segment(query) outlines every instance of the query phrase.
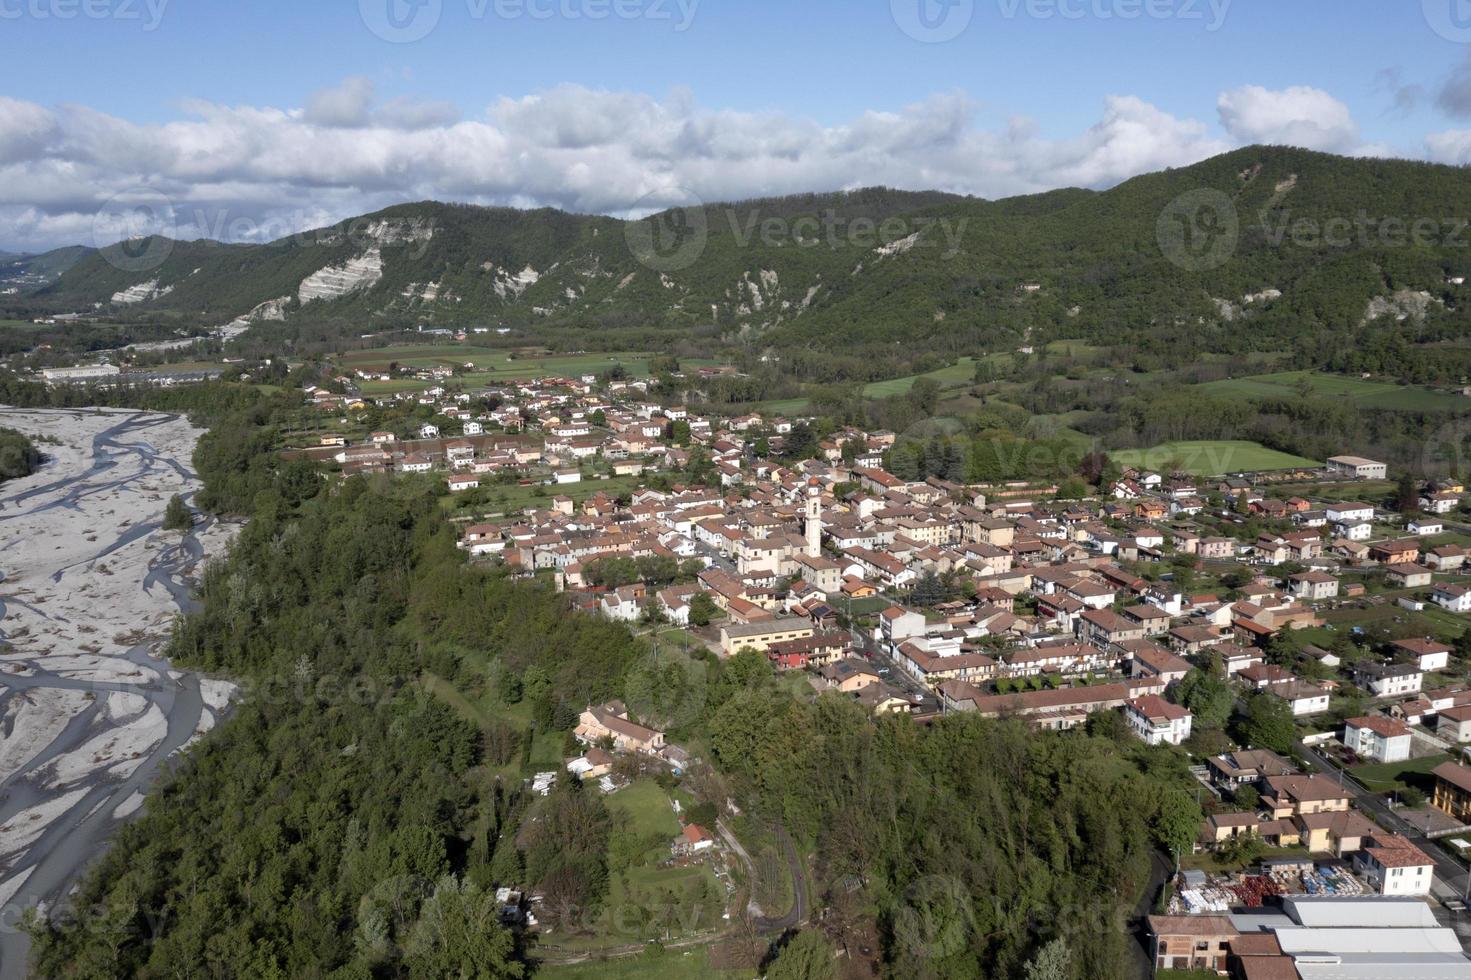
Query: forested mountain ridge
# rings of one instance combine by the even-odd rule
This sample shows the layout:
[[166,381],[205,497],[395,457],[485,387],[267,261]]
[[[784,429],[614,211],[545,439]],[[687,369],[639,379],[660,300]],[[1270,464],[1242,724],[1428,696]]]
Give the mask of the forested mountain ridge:
[[81,246],[69,246],[38,254],[21,254],[0,252],[0,287],[32,290],[54,281],[79,261],[92,254],[94,250]]
[[[1471,214],[1471,175],[1462,169],[1397,160],[1353,159],[1287,148],[1249,147],[1185,168],[1141,176],[1105,191],[1065,190],[1000,201],[875,189],[693,207],[637,222],[564,213],[428,203],[406,204],[265,246],[142,240],[91,253],[27,301],[138,316],[176,315],[212,326],[252,312],[316,330],[336,324],[343,335],[414,325],[501,327],[541,342],[612,348],[638,340],[694,337],[762,349],[796,348],[878,352],[898,344],[949,354],[1002,349],[1062,338],[1131,346],[1154,357],[1174,357],[1187,350],[1301,349],[1320,362],[1395,340],[1457,344],[1471,331],[1456,279],[1471,273],[1471,237],[1459,216]],[[1174,245],[1183,228],[1204,236],[1204,248],[1194,239]]]

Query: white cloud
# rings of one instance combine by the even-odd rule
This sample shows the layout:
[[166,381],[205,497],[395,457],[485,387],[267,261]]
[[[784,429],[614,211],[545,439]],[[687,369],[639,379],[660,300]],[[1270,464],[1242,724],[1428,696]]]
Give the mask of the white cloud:
[[1222,124],[1229,134],[1244,143],[1286,144],[1330,152],[1350,152],[1358,146],[1360,132],[1347,106],[1322,90],[1305,86],[1295,86],[1276,91],[1257,86],[1246,86],[1221,94],[1218,99],[1218,109]]
[[307,122],[318,126],[353,128],[366,125],[369,121],[369,115],[374,99],[374,86],[371,80],[361,77],[350,77],[335,87],[314,92],[308,99],[302,116]]
[[37,105],[0,95],[0,164],[31,158],[41,151],[56,136],[56,124],[53,116]]
[[396,97],[383,105],[374,113],[374,119],[381,125],[397,129],[425,129],[451,125],[460,120],[460,110],[452,103],[439,101],[422,101],[404,97]]
[[687,201],[689,192],[709,201],[883,184],[908,189],[937,189],[992,198],[1069,186],[1104,187],[1144,172],[1193,163],[1249,140],[1290,141],[1320,149],[1358,145],[1357,128],[1341,103],[1313,89],[1242,89],[1221,96],[1221,116],[1232,139],[1222,138],[1201,121],[1174,116],[1134,96],[1109,96],[1098,122],[1076,135],[1046,139],[1034,122],[1021,116],[996,129],[977,124],[975,103],[963,93],[942,93],[892,111],[870,111],[833,126],[782,113],[706,109],[685,89],[662,98],[566,85],[490,105],[479,117],[463,118],[453,105],[402,99],[379,102],[369,79],[352,79],[308,97],[305,107],[234,107],[191,100],[171,122],[143,125],[80,106],[47,107],[0,97],[0,246],[38,248],[91,239],[93,216],[118,194],[164,194],[177,205],[162,230],[179,235],[256,241],[282,236],[403,201],[426,198],[616,214]]
[[1427,135],[1426,140],[1427,155],[1432,161],[1454,165],[1465,165],[1471,162],[1471,130],[1452,130]]

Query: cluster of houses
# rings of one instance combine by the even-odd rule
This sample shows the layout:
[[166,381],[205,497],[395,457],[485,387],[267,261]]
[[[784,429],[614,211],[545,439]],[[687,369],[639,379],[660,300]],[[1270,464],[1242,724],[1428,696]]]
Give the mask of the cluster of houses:
[[[408,424],[405,431],[371,433],[354,445],[340,434],[321,435],[310,456],[334,460],[347,473],[444,473],[453,492],[480,486],[482,476],[499,473],[534,474],[546,483],[573,484],[583,480],[583,462],[596,457],[609,475],[634,477],[660,469],[678,469],[689,461],[689,453],[668,438],[676,422],[688,425],[689,439],[710,445],[715,430],[710,420],[694,417],[683,407],[662,406],[648,400],[646,381],[616,381],[601,385],[593,375],[578,379],[551,377],[494,386],[472,393],[433,385],[422,390],[372,398],[309,385],[304,391],[308,404],[324,414],[346,415],[373,407],[430,408],[432,420]],[[729,449],[717,446],[712,449],[716,469],[733,481],[740,471],[719,455]],[[791,422],[777,418],[769,423],[777,435],[791,430]],[[430,376],[454,373],[447,367],[417,369]],[[358,370],[357,378],[378,381],[379,372]],[[335,378],[339,388],[354,383],[354,377]]]
[[[1434,879],[1434,861],[1422,850],[1402,836],[1384,829],[1361,810],[1351,807],[1352,793],[1336,778],[1321,774],[1301,774],[1290,761],[1266,749],[1236,750],[1208,760],[1209,778],[1224,795],[1238,795],[1243,786],[1255,789],[1257,802],[1252,809],[1217,811],[1203,823],[1197,845],[1201,849],[1217,848],[1243,835],[1252,835],[1272,847],[1301,847],[1310,853],[1349,860],[1356,871],[1380,894],[1429,896]],[[1365,724],[1367,718],[1348,723],[1351,729]]]
[[[1159,702],[1193,666],[1214,667],[1246,688],[1281,697],[1299,718],[1323,713],[1340,683],[1357,683],[1375,698],[1414,697],[1427,675],[1446,669],[1449,646],[1398,644],[1391,657],[1365,659],[1338,680],[1312,680],[1266,662],[1265,648],[1279,632],[1323,625],[1322,610],[1363,586],[1341,581],[1348,572],[1382,574],[1387,583],[1471,598],[1445,548],[1391,535],[1346,556],[1316,519],[1297,527],[1296,517],[1315,513],[1307,501],[1282,501],[1288,515],[1251,541],[1210,532],[1221,525],[1189,514],[1200,482],[1131,471],[1123,478],[1141,497],[1075,504],[1025,499],[1025,487],[970,488],[938,479],[903,481],[881,467],[893,434],[842,430],[820,445],[818,457],[793,464],[753,452],[751,433],[772,430],[757,416],[692,427],[692,439],[706,447],[720,480],[639,488],[622,498],[554,496],[546,507],[465,527],[461,545],[476,556],[493,556],[526,573],[549,572],[582,608],[630,623],[653,615],[686,626],[700,595],[719,621],[718,647],[727,656],[748,648],[767,654],[777,669],[819,671],[854,655],[881,651],[915,688],[930,691],[946,710],[1025,714],[1051,727],[1072,727],[1097,710],[1128,710],[1130,725],[1151,739],[1178,743],[1189,736],[1189,722]],[[1171,586],[1168,562],[1182,555],[1244,571],[1247,581],[1229,594],[1185,594]],[[595,573],[611,559],[665,558],[701,569],[679,584],[639,581],[610,585]],[[596,404],[609,427],[627,427],[646,417],[661,427],[675,410]],[[957,600],[918,607],[907,602],[921,582],[941,580]],[[1204,488],[1260,509],[1269,502],[1226,479]],[[1332,652],[1308,649],[1328,676],[1341,666]],[[1359,512],[1356,504],[1323,507],[1324,520]],[[568,431],[546,435],[541,452],[555,451],[554,440],[580,438]],[[881,608],[872,628],[850,629]],[[1167,500],[1190,505],[1169,514]],[[1045,688],[1017,692],[1008,684]],[[1152,563],[1160,574],[1139,574]]]
[[[688,754],[682,747],[666,742],[664,733],[633,721],[626,706],[617,700],[600,705],[589,706],[580,716],[574,735],[584,747],[583,754],[569,762],[566,767],[573,777],[583,781],[596,780],[605,791],[613,790],[616,785],[610,778],[617,755],[633,755],[655,760],[677,774],[685,770],[689,760]],[[717,846],[714,835],[705,827],[681,819],[681,832],[670,843],[671,854],[675,859],[699,857]]]
[[[848,428],[829,434],[810,458],[796,462],[781,454],[794,422],[759,415],[707,419],[652,401],[642,383],[553,378],[505,385],[472,399],[433,389],[394,398],[434,406],[436,418],[407,439],[374,433],[364,446],[335,446],[342,467],[437,471],[469,481],[500,470],[539,471],[548,483],[577,482],[589,456],[631,475],[662,471],[665,477],[620,495],[571,489],[521,512],[464,526],[461,547],[523,575],[546,574],[584,611],[631,623],[654,618],[688,627],[722,657],[755,650],[778,671],[805,671],[812,687],[852,697],[876,713],[910,715],[921,723],[938,711],[1022,718],[1038,727],[1073,729],[1100,712],[1117,712],[1127,730],[1146,743],[1178,746],[1192,738],[1194,720],[1177,696],[1178,685],[1194,668],[1215,671],[1245,695],[1274,697],[1308,725],[1327,714],[1334,694],[1355,685],[1367,706],[1332,734],[1355,759],[1390,762],[1411,758],[1417,731],[1450,742],[1471,741],[1471,692],[1453,682],[1450,647],[1434,638],[1405,639],[1346,665],[1331,651],[1307,644],[1303,654],[1317,665],[1303,677],[1266,654],[1279,634],[1325,625],[1324,612],[1365,595],[1366,579],[1400,592],[1399,605],[1433,602],[1455,613],[1471,612],[1466,548],[1434,542],[1465,491],[1451,482],[1422,488],[1422,517],[1408,522],[1369,503],[1268,495],[1262,481],[1236,477],[1208,480],[1129,470],[1095,502],[1060,502],[1037,485],[967,486],[935,478],[905,481],[884,467],[894,434]],[[1271,753],[1240,751],[1211,760],[1210,777],[1224,796],[1249,783],[1258,793],[1256,807],[1213,812],[1201,830],[1199,847],[1219,847],[1244,834],[1345,861],[1380,897],[1425,896],[1433,883],[1434,862],[1416,845],[1369,819],[1333,779],[1299,772]],[[572,763],[579,778],[605,778],[619,753],[637,753],[679,768],[684,754],[615,703],[588,708],[576,731],[588,751]],[[1174,584],[1182,556],[1218,579],[1231,569],[1234,586],[1195,594]],[[1384,480],[1384,464],[1347,455],[1330,460],[1325,479]],[[1471,776],[1437,794],[1435,805],[1458,820],[1471,812]],[[1207,966],[1223,970],[1233,949],[1268,945],[1239,929],[1234,946],[1222,939]],[[708,831],[689,828],[676,854],[707,846]],[[685,476],[695,446],[708,462],[697,482]],[[1177,963],[1174,937],[1161,937],[1160,963]]]
[[[1308,857],[1267,858],[1255,880],[1244,874],[1225,878],[1211,898],[1206,873],[1191,870],[1180,875],[1182,889],[1168,914],[1147,917],[1150,957],[1155,970],[1196,971],[1247,980],[1327,980],[1338,977],[1471,978],[1471,963],[1456,932],[1434,914],[1426,899],[1436,891],[1436,862],[1421,845],[1354,806],[1351,793],[1335,777],[1302,773],[1284,757],[1261,749],[1234,751],[1208,760],[1208,780],[1226,797],[1250,787],[1258,804],[1240,812],[1216,811],[1202,825],[1198,847],[1208,849],[1251,834],[1270,845],[1308,851]],[[1436,789],[1433,804],[1455,828],[1471,824],[1471,767],[1450,761],[1435,769]],[[1400,722],[1390,725],[1369,718],[1350,720],[1344,739],[1393,740],[1407,736]],[[1304,889],[1261,889],[1251,883],[1293,881],[1299,871]]]

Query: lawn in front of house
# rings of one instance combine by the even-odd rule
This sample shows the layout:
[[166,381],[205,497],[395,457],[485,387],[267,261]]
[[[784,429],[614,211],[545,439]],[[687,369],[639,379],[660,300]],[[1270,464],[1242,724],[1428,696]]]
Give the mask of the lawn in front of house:
[[717,877],[710,857],[673,864],[671,844],[680,831],[680,823],[673,811],[668,793],[653,779],[642,779],[606,797],[606,805],[617,818],[610,848],[609,891],[595,918],[583,924],[579,933],[551,935],[547,941],[562,949],[593,950],[656,939],[664,941],[710,933],[723,927],[727,890]]
[[1389,793],[1399,789],[1412,788],[1430,795],[1434,789],[1434,778],[1430,774],[1437,766],[1453,758],[1446,754],[1438,754],[1398,762],[1360,765],[1348,769],[1351,775],[1372,792]]
[[651,779],[641,779],[607,797],[607,803],[610,809],[625,813],[630,818],[631,826],[641,833],[659,833],[671,839],[680,832],[681,826],[670,805],[668,793]]
[[[1230,862],[1222,860],[1215,852],[1207,850],[1198,853],[1182,856],[1180,860],[1181,867],[1186,870],[1202,870],[1214,874],[1221,874],[1244,870],[1246,866],[1239,862]],[[1251,859],[1247,864],[1254,864],[1260,860],[1299,858],[1305,858],[1309,856],[1307,849],[1302,847],[1287,847],[1281,848],[1263,847],[1259,855]]]

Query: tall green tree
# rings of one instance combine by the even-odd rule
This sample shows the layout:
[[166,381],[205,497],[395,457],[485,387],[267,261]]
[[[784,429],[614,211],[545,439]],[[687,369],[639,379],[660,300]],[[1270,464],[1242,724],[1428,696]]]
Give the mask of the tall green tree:
[[167,504],[162,526],[165,531],[184,532],[190,530],[193,526],[193,517],[187,505],[180,495],[173,495]]
[[1250,697],[1247,703],[1245,716],[1241,725],[1241,733],[1245,740],[1255,747],[1267,748],[1282,754],[1290,753],[1296,738],[1296,727],[1290,706],[1285,700],[1266,692],[1260,692]]
[[839,971],[834,948],[819,931],[808,929],[797,933],[780,951],[765,975],[768,980],[838,980]]

